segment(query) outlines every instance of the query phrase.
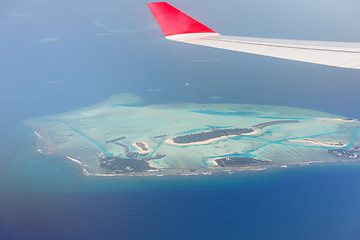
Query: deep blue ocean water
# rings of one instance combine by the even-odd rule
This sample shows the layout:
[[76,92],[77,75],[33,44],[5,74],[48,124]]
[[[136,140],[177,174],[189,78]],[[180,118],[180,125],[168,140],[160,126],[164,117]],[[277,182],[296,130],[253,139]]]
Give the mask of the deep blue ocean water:
[[[98,103],[117,93],[131,92],[140,96],[146,103],[193,102],[198,103],[225,102],[249,104],[269,104],[308,108],[360,119],[359,103],[360,75],[359,71],[301,63],[173,43],[165,40],[145,5],[148,1],[90,0],[5,0],[1,2],[0,19],[0,240],[32,239],[180,239],[299,239],[360,240],[360,164],[337,164],[310,166],[249,173],[190,177],[96,178],[83,176],[77,166],[62,158],[39,155],[33,142],[18,125],[21,120],[64,112]],[[223,34],[259,37],[360,42],[358,1],[306,0],[295,4],[291,1],[233,1],[183,0],[170,2]],[[107,23],[105,29],[93,24]]]

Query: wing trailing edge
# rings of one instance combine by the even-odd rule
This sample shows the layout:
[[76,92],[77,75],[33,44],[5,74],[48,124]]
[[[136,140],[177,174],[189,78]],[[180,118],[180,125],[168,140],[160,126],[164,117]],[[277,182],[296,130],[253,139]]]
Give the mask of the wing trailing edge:
[[169,4],[165,2],[156,2],[154,3],[149,3],[148,6],[161,29],[167,39],[175,41],[198,45],[247,53],[311,63],[346,68],[360,69],[360,43],[342,42],[314,41],[291,40],[281,39],[251,38],[243,37],[225,36],[218,33],[192,18]]

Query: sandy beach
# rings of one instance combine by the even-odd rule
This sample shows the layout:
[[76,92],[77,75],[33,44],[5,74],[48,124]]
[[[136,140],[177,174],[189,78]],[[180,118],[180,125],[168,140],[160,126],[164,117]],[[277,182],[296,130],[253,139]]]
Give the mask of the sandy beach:
[[288,141],[294,142],[311,143],[319,146],[332,147],[342,147],[346,145],[343,143],[331,143],[323,142],[311,139],[299,139],[297,140],[290,140]]
[[209,167],[218,167],[218,162],[217,164],[216,159],[219,159],[217,158],[212,158],[214,159],[209,159],[209,160],[205,162],[210,163],[213,165]]
[[350,119],[336,118],[317,118],[315,119],[322,120],[328,120],[335,121],[350,122],[355,122],[358,120],[354,119]]
[[[152,151],[148,144],[145,142],[134,142],[130,144],[135,147],[138,150],[139,154],[146,154],[151,152]],[[140,143],[144,144],[147,150],[144,150],[135,143]]]

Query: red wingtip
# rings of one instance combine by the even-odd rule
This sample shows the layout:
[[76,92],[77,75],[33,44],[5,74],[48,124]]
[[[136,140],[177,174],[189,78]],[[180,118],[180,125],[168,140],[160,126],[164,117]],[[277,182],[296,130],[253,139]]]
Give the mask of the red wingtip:
[[200,33],[216,33],[216,32],[190,17],[169,4],[165,2],[156,2],[147,4],[149,8],[156,20],[165,36],[177,35],[177,34]]

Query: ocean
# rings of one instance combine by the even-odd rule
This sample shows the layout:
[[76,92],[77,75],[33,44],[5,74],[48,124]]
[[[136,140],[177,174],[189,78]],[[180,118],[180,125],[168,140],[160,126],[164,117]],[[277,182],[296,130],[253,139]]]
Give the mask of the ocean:
[[[62,157],[39,155],[35,142],[19,124],[26,119],[56,114],[92,105],[108,98],[113,94],[130,92],[139,95],[145,104],[180,102],[261,104],[291,106],[318,110],[353,118],[360,118],[359,103],[360,76],[357,70],[341,69],[256,56],[170,42],[165,40],[145,5],[146,1],[90,0],[60,1],[14,0],[4,1],[0,16],[0,110],[0,240],[85,239],[167,239],[242,239],[247,240],[278,239],[299,239],[360,240],[360,164],[329,164],[282,168],[263,171],[203,176],[125,177],[85,177],[78,166]],[[340,2],[327,0],[298,2],[296,7],[289,1],[218,2],[198,0],[168,1],[211,27],[230,35],[318,40],[349,41],[360,42],[358,3],[353,1]]]
[[82,175],[81,170],[77,165],[62,158],[42,156],[31,150],[33,146],[29,143],[0,171],[0,239],[13,239],[306,239],[358,239],[360,235],[360,164],[325,164],[229,174],[214,174],[210,176],[119,177],[89,177]]

